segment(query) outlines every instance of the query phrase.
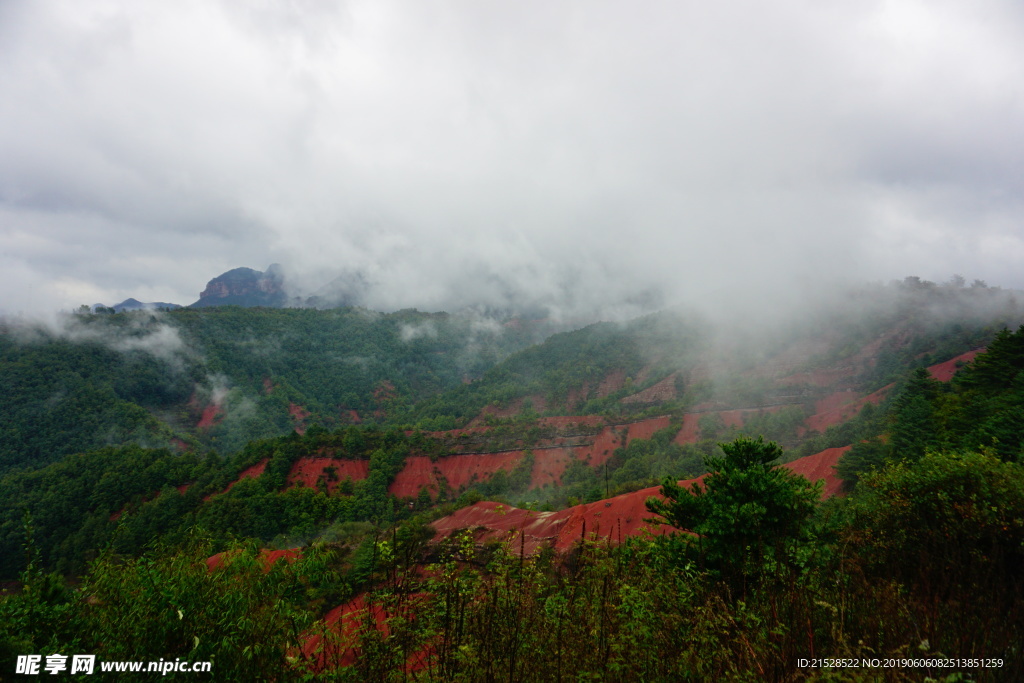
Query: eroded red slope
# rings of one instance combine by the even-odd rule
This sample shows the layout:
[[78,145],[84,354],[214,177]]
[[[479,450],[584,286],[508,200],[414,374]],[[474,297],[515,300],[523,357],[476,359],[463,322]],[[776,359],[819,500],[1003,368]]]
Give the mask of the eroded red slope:
[[[451,492],[456,492],[476,481],[484,481],[500,470],[509,473],[522,462],[528,450],[533,453],[534,459],[530,488],[538,488],[548,485],[558,485],[565,470],[573,460],[587,463],[592,467],[599,466],[609,459],[616,449],[635,439],[649,439],[657,431],[669,426],[670,419],[667,415],[623,425],[606,425],[597,434],[587,438],[587,443],[576,445],[541,445],[530,448],[488,453],[468,453],[445,456],[432,461],[427,456],[409,456],[388,491],[397,497],[415,497],[424,486],[434,497],[441,490],[443,480]],[[559,427],[568,427],[573,425],[596,426],[604,421],[598,417],[567,417],[542,418],[542,424]],[[484,433],[487,428],[477,427],[439,434],[451,436]],[[562,437],[551,440],[552,444],[564,442]]]
[[[658,534],[671,533],[672,529],[649,520],[654,517],[646,509],[646,499],[659,496],[659,487],[651,487],[596,502],[575,506],[556,512],[545,512],[526,510],[488,501],[479,502],[433,522],[436,540],[462,529],[470,529],[478,543],[494,540],[507,540],[516,548],[530,554],[546,543],[558,550],[566,550],[576,541],[586,537],[606,538],[618,542],[627,537],[644,533]],[[823,498],[837,495],[843,483],[835,474],[834,466],[849,447],[829,449],[783,465],[813,481],[824,480]],[[699,477],[679,482],[685,487],[703,479]]]
[[369,469],[369,461],[326,457],[305,456],[298,459],[292,466],[288,475],[288,484],[315,488],[325,484],[329,492],[333,492],[341,482],[348,478],[354,481],[359,481],[367,478]]
[[947,361],[927,367],[934,379],[945,382],[950,380],[962,366],[974,360],[977,355],[984,352],[984,349],[975,349],[955,357]]

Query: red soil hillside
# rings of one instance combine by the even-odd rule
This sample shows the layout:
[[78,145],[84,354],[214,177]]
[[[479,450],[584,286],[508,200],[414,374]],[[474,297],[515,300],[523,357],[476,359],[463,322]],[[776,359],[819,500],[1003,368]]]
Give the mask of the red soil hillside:
[[[646,509],[646,499],[659,496],[659,487],[651,487],[596,502],[572,507],[556,512],[541,512],[521,509],[487,501],[479,502],[433,522],[435,541],[461,529],[471,529],[478,544],[492,540],[508,540],[516,550],[521,547],[530,554],[549,542],[556,550],[567,550],[575,541],[585,537],[607,538],[617,543],[626,537],[647,532],[655,534],[669,533],[671,528],[647,520],[653,517]],[[834,473],[834,466],[849,447],[829,449],[783,465],[813,481],[825,480],[824,498],[838,494],[842,483]],[[697,478],[679,482],[686,487],[703,479]]]
[[[243,470],[234,481],[230,482],[224,490],[219,493],[224,493],[230,490],[236,484],[240,481],[250,478],[257,478],[262,475],[269,461],[268,458]],[[210,494],[203,498],[207,501],[215,494]]]
[[[406,459],[405,467],[400,471],[388,491],[397,497],[415,497],[424,486],[436,497],[443,477],[452,493],[477,481],[485,481],[500,469],[508,473],[520,463],[528,450],[534,453],[534,465],[529,488],[539,488],[545,485],[557,485],[571,461],[589,462],[590,466],[597,467],[609,459],[616,449],[635,439],[649,439],[655,432],[668,426],[671,418],[663,416],[624,425],[608,425],[595,435],[586,438],[590,441],[581,445],[539,445],[530,449],[520,449],[491,453],[469,453],[444,456],[432,462],[427,456],[411,456]],[[576,424],[592,426],[603,422],[602,418],[570,417],[544,418],[547,424],[566,427]],[[440,433],[447,436],[484,433],[486,428],[477,427]]]
[[682,427],[673,441],[680,445],[696,443],[701,439],[698,423],[700,418],[706,415],[719,415],[726,427],[742,427],[746,416],[777,411],[786,406],[779,405],[762,408],[749,408],[728,410],[691,412],[684,415]]
[[621,402],[626,404],[633,403],[659,403],[671,400],[677,398],[677,393],[675,381],[677,374],[673,374],[642,391],[623,398]]
[[[911,337],[905,330],[892,330],[862,347],[854,354],[837,361],[828,366],[816,368],[812,370],[799,372],[775,379],[778,385],[810,385],[822,388],[844,388],[855,380],[856,376],[874,366],[879,351],[885,346],[896,348],[902,347],[910,341]],[[782,353],[791,361],[805,362],[808,358],[813,357],[816,353],[801,353],[797,347]],[[836,340],[823,338],[818,340],[817,348],[819,353],[826,352]]]
[[831,448],[786,464],[788,468],[812,481],[824,481],[824,488],[821,496],[826,499],[839,494],[844,483],[835,473],[834,469],[840,458],[853,446],[845,446],[836,448]]
[[596,392],[596,397],[601,398],[606,397],[622,388],[625,384],[626,375],[623,370],[615,370],[606,376],[599,385]]
[[476,427],[485,423],[487,416],[501,418],[513,417],[522,413],[527,400],[531,401],[534,410],[538,412],[545,412],[548,408],[544,395],[536,394],[511,401],[506,407],[500,407],[493,405],[486,406],[477,417],[473,418],[468,424],[469,427]]
[[961,366],[971,362],[978,355],[984,352],[984,349],[977,349],[965,353],[942,363],[933,365],[927,368],[934,379],[945,382],[951,380]]
[[241,471],[235,481],[228,484],[225,491],[229,490],[238,482],[244,479],[251,478],[257,478],[262,475],[269,461],[267,458]]
[[[669,529],[643,521],[650,516],[643,505],[648,497],[657,493],[657,488],[650,488],[593,504],[579,506],[556,512],[541,512],[520,509],[488,501],[479,502],[432,523],[436,531],[435,541],[461,529],[471,529],[476,543],[498,540],[508,540],[517,550],[521,547],[526,554],[536,552],[542,545],[549,544],[563,551],[580,539],[589,512],[599,512],[607,518],[602,531],[599,517],[590,517],[587,534],[616,533],[627,518],[622,536],[640,533],[641,527],[649,529],[654,533],[665,533]],[[590,511],[594,505],[600,505],[603,509]],[[606,502],[611,505],[604,508]]]
[[400,471],[389,488],[389,492],[398,497],[415,497],[421,488],[426,485],[433,495],[437,494],[441,476],[447,481],[449,489],[455,492],[474,481],[487,479],[499,470],[510,472],[523,457],[524,451],[508,451],[500,453],[464,454],[443,457],[434,462],[425,456],[407,456],[404,468]]
[[661,416],[628,424],[607,426],[598,433],[591,444],[576,447],[572,449],[576,458],[582,461],[589,461],[590,466],[597,467],[601,465],[611,457],[615,449],[625,446],[634,439],[650,439],[654,433],[670,426],[670,416]]
[[[825,367],[795,372],[796,368],[806,362],[808,356],[827,352],[834,341],[825,335],[813,345],[787,349],[754,373],[773,378],[777,387],[795,386],[814,387],[812,394],[818,393],[813,415],[807,417],[798,433],[820,432],[854,418],[866,404],[879,404],[889,395],[893,384],[862,396],[851,386],[855,378],[874,364],[878,352],[885,345],[898,347],[906,344],[910,337],[898,330],[867,343],[855,353]],[[670,418],[660,417],[625,425],[607,425],[595,435],[581,434],[550,439],[534,446],[535,468],[530,488],[559,484],[561,475],[574,459],[598,468],[618,449],[633,439],[649,439],[657,431],[668,426]],[[469,453],[444,457],[433,463],[425,458],[411,458],[390,489],[391,493],[401,497],[415,496],[424,485],[435,495],[443,477],[453,493],[476,480],[484,481],[499,469],[509,472],[523,459],[524,449],[482,455]],[[684,415],[681,428],[674,440],[679,445],[697,443],[701,438],[699,422],[703,416],[718,416],[727,427],[741,428],[748,416],[781,410],[786,404],[734,409],[711,401]],[[489,429],[483,425],[484,415],[509,416],[519,414],[523,402],[521,398],[502,410],[490,405],[467,429],[431,434],[440,438],[469,437],[461,446],[461,450],[484,450],[480,438]],[[625,402],[657,402],[675,398],[676,376],[671,375],[647,389],[626,398]],[[974,350],[928,368],[934,377],[945,381],[951,378],[959,366],[973,359],[980,351]],[[563,430],[575,424],[591,428],[603,423],[599,416],[543,418],[537,424]],[[615,371],[608,374],[593,391],[585,387],[578,398],[594,393],[606,395],[625,386],[625,372]],[[785,398],[800,406],[804,394]],[[821,396],[821,390],[830,388],[832,392]],[[536,405],[540,397],[530,397]]]
[[[300,548],[295,548],[291,549],[276,550],[260,549],[260,559],[263,565],[263,572],[269,572],[273,565],[280,560],[284,560],[288,562],[293,562],[301,557],[302,553]],[[218,553],[205,560],[209,571],[213,571],[223,566],[226,560],[225,553]]]
[[[320,623],[331,633],[330,641],[326,642],[323,635],[318,634],[307,637],[302,645],[302,655],[311,664],[314,671],[322,671],[352,665],[363,653],[349,645],[356,641],[357,634],[371,622],[384,638],[389,634],[388,622],[396,618],[413,619],[428,597],[422,593],[407,594],[398,605],[385,605],[379,602],[367,603],[363,594],[350,601],[329,611]],[[403,671],[407,674],[421,670],[430,664],[431,649],[427,648],[409,655]]]
[[293,421],[295,431],[300,434],[305,434],[306,428],[305,420],[310,416],[310,413],[301,406],[294,403],[289,403],[289,414]]
[[219,404],[208,404],[203,410],[200,418],[196,426],[199,429],[207,429],[217,424],[223,416],[223,410]]
[[[877,405],[885,398],[895,385],[890,384],[864,397],[858,397],[856,393],[848,389],[836,392],[818,400],[815,405],[815,414],[807,418],[805,425],[808,430],[821,432],[830,426],[839,424],[855,417],[864,406],[869,403]],[[946,361],[930,366],[928,370],[934,378],[943,381],[949,381],[961,366],[973,360],[983,350],[973,350]]]
[[[354,481],[366,479],[368,475],[369,461],[324,457],[312,457],[308,456],[299,458],[291,467],[287,479],[290,484],[314,488],[318,487],[321,480],[325,482],[329,492],[333,492],[341,482],[348,478]],[[334,469],[333,477],[327,471],[329,467]]]
[[545,426],[551,426],[557,428],[567,428],[578,425],[581,426],[594,427],[604,425],[606,420],[602,417],[597,415],[586,415],[584,416],[555,416],[538,418],[538,424]]
[[[117,521],[124,513],[128,509],[129,505],[127,504],[119,510],[113,513],[109,517],[109,521]],[[184,495],[194,482],[183,484],[173,487],[178,491],[179,494]],[[161,495],[161,491],[156,491],[149,495],[143,496],[142,502],[148,502],[156,499]]]
[[857,398],[855,393],[844,391],[834,393],[816,402],[816,413],[808,417],[804,423],[807,430],[821,432],[829,427],[846,421],[856,416],[864,406],[870,403],[876,405],[883,401],[894,386],[890,384],[866,396]]

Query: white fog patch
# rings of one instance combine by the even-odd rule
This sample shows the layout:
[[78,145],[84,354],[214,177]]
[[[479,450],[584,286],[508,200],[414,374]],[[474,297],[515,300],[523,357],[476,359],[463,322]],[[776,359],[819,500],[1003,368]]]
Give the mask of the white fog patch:
[[177,360],[181,354],[185,353],[185,345],[180,336],[178,329],[170,325],[161,324],[141,336],[129,336],[112,340],[108,345],[112,348],[119,351],[143,351],[163,360],[170,362]]
[[239,390],[235,390],[225,397],[224,403],[220,406],[225,413],[225,419],[240,422],[255,416],[257,411],[257,404],[255,400],[249,396],[244,394]]
[[438,331],[434,322],[429,320],[418,324],[401,324],[399,330],[399,334],[402,341],[406,343],[422,338],[436,338],[438,335]]
[[218,406],[222,406],[231,390],[230,381],[226,376],[218,374],[208,377],[208,387],[209,399],[211,403]]
[[475,317],[470,322],[469,328],[471,341],[475,341],[478,337],[483,336],[497,337],[503,333],[504,329],[502,325],[498,320],[488,317]]
[[121,353],[143,352],[163,361],[175,369],[182,369],[184,359],[194,355],[183,340],[177,327],[160,320],[157,312],[148,311],[143,313],[123,313],[118,315],[128,317],[128,323],[123,325],[108,324],[106,320],[91,318],[92,314],[60,314],[47,318],[31,320],[18,320],[10,323],[13,335],[20,343],[42,343],[54,337],[76,343],[93,343]]

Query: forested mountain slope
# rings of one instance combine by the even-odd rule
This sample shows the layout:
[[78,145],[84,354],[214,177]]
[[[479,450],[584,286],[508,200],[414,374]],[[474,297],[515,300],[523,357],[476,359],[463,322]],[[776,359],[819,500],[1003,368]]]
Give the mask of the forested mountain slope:
[[73,315],[47,326],[6,321],[0,327],[0,473],[18,465],[38,466],[90,448],[127,443],[236,451],[253,439],[283,434],[315,423],[330,427],[368,420],[378,423],[420,400],[478,376],[507,354],[543,338],[547,323],[524,321],[506,328],[495,321],[471,315],[426,314],[408,310],[385,315],[360,309],[250,309],[226,307],[153,312]]

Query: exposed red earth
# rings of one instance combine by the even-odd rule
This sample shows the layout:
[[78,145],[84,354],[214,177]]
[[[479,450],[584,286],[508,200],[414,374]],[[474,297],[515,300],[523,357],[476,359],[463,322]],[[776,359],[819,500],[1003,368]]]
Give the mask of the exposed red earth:
[[597,434],[591,444],[576,447],[572,449],[577,459],[588,462],[593,467],[600,466],[611,457],[615,449],[624,446],[633,439],[650,439],[654,433],[669,426],[672,419],[668,416],[661,416],[632,423],[617,425],[608,425]]
[[[372,624],[385,638],[389,633],[388,622],[394,618],[415,619],[417,612],[428,597],[425,593],[414,593],[406,596],[399,606],[387,606],[379,602],[367,604],[364,595],[360,595],[349,602],[333,609],[327,613],[319,624],[323,628],[332,632],[331,640],[326,643],[323,635],[315,634],[306,638],[302,645],[302,654],[312,663],[315,672],[352,665],[362,653],[357,648],[351,647],[358,633],[368,624]],[[405,673],[412,673],[423,669],[430,664],[431,648],[410,655],[405,664]]]
[[[313,488],[318,487],[322,480],[327,487],[327,491],[332,493],[342,481],[347,478],[356,481],[367,479],[370,461],[337,458],[305,456],[300,458],[294,462],[287,476],[288,484]],[[333,468],[333,475],[326,470]]]
[[480,426],[484,424],[487,417],[505,418],[512,417],[519,415],[523,412],[524,406],[527,400],[531,402],[535,411],[539,412],[545,412],[548,408],[544,396],[539,394],[516,399],[512,401],[505,407],[501,407],[494,405],[485,406],[481,413],[470,421],[467,426],[471,428]]
[[198,429],[207,429],[218,424],[223,417],[223,410],[219,404],[208,404],[203,410],[199,421],[196,426]]
[[597,387],[596,398],[604,398],[617,391],[625,385],[626,375],[624,370],[615,370],[606,376]]
[[[389,493],[401,498],[416,497],[424,486],[436,498],[444,483],[453,494],[478,481],[485,481],[500,469],[509,474],[522,461],[528,449],[534,454],[534,462],[530,485],[531,489],[560,484],[561,476],[572,461],[586,462],[592,467],[599,467],[610,458],[616,449],[635,439],[650,439],[654,433],[669,426],[671,417],[662,416],[623,425],[607,425],[583,445],[537,446],[533,448],[489,453],[471,453],[443,456],[434,461],[426,456],[409,456],[389,488]],[[316,488],[323,479],[331,493],[346,477],[358,482],[368,476],[368,461],[325,457],[302,457],[294,463],[288,477],[290,484]],[[675,443],[695,443],[700,435],[697,425],[700,414],[686,414]],[[746,414],[778,410],[780,405],[762,409],[740,409],[716,412],[727,426],[740,427]],[[595,426],[604,421],[600,417],[545,417],[542,422],[560,427],[575,425]],[[879,402],[883,394],[876,393],[842,407],[835,415],[830,413],[826,417],[839,421],[846,412],[854,415],[864,401]],[[259,477],[267,465],[265,461],[244,470],[225,492],[241,479]],[[434,434],[451,437],[461,434],[482,434],[488,430],[484,426]],[[335,468],[335,482],[327,471],[329,467]]]
[[688,413],[683,416],[682,427],[675,437],[674,442],[681,445],[689,443],[696,443],[700,440],[700,436],[698,422],[700,415],[695,413]]
[[583,416],[562,416],[542,417],[538,419],[538,423],[543,426],[551,426],[557,428],[567,428],[579,425],[579,426],[592,427],[604,425],[606,420],[602,417],[597,415],[587,415]]
[[[116,512],[112,513],[109,519],[113,522],[118,521],[128,508],[128,503],[125,506]],[[157,500],[160,496],[161,492],[159,490],[155,490],[152,494],[142,497],[142,502],[146,503]],[[174,487],[180,495],[184,496],[185,492],[194,482],[182,483]]]
[[[537,424],[571,431],[574,426],[591,429],[604,425],[596,434],[575,436],[567,445],[565,437],[556,437],[530,448],[487,453],[465,453],[443,456],[434,461],[425,456],[410,456],[388,490],[397,497],[415,497],[424,486],[435,497],[444,485],[455,494],[476,481],[485,481],[500,469],[509,473],[522,462],[527,450],[533,451],[534,461],[530,489],[560,484],[561,475],[574,459],[598,468],[620,447],[635,439],[649,439],[659,430],[670,426],[670,417],[663,416],[622,425],[607,425],[601,416],[559,416],[540,418]],[[369,464],[365,461],[317,457],[305,457],[296,462],[289,474],[289,483],[316,488],[323,480],[331,493],[346,477],[356,481],[367,478]],[[803,429],[821,432],[829,427],[853,418],[868,403],[879,404],[895,386],[889,385],[864,397],[851,390],[836,391],[816,401],[814,414],[806,418]],[[741,427],[748,415],[781,410],[783,405],[765,407],[693,412],[684,415],[681,428],[674,440],[678,444],[696,443],[700,439],[699,420],[706,415],[718,415],[727,427]],[[930,367],[929,371],[938,379],[948,380],[960,366],[972,360],[981,351],[975,350]],[[484,435],[490,428],[478,424],[466,428],[429,434],[435,437],[448,439]],[[243,471],[236,480],[259,476],[267,465],[264,461]],[[624,373],[612,374],[600,387],[610,392],[625,379]],[[303,420],[307,414],[300,406],[292,404],[289,411],[296,420]],[[838,459],[844,449],[831,449],[825,452]],[[830,483],[829,496],[839,489],[837,480]],[[674,388],[674,377],[669,377],[650,389],[670,382]],[[334,466],[336,481],[325,471]],[[216,406],[208,406],[206,410],[215,415]],[[838,368],[836,372],[845,372],[848,368]]]
[[677,374],[673,373],[664,379],[642,391],[636,393],[626,397],[621,400],[622,403],[656,403],[668,401],[677,398],[677,391],[675,382]]
[[[646,510],[646,499],[659,496],[660,487],[650,487],[597,502],[575,506],[556,512],[543,512],[521,509],[488,501],[479,502],[433,522],[436,541],[458,530],[469,529],[477,543],[498,540],[508,540],[515,549],[531,554],[545,544],[551,544],[556,550],[565,551],[581,538],[609,539],[616,543],[627,537],[644,533],[661,534],[673,532],[672,528],[647,520],[656,517]],[[849,447],[829,449],[783,465],[813,481],[824,480],[823,499],[838,494],[843,483],[834,473],[834,466]],[[684,487],[699,482],[703,477],[680,481]]]
[[[775,380],[780,385],[796,385],[805,384],[822,388],[831,387],[838,387],[853,380],[860,373],[873,366],[880,350],[884,346],[899,348],[904,346],[911,340],[911,335],[906,331],[897,330],[882,336],[863,346],[854,354],[835,362],[831,366],[788,374]],[[791,362],[798,364],[804,363],[818,353],[827,353],[832,342],[823,337],[817,343],[807,347],[806,352],[800,353],[798,348],[791,349],[780,355],[788,357]],[[770,365],[780,368],[785,366],[776,362]],[[813,346],[817,346],[817,352],[812,352]]]
[[373,397],[377,402],[381,402],[395,399],[398,395],[395,387],[390,381],[382,380],[373,391]]
[[[537,424],[563,430],[604,426],[597,434],[576,436],[566,445],[566,437],[556,437],[532,448],[534,464],[530,488],[557,485],[567,466],[575,459],[598,468],[618,449],[634,439],[650,439],[656,431],[669,426],[670,417],[664,416],[623,425],[607,425],[601,416],[540,417]],[[475,481],[484,481],[500,469],[509,472],[521,462],[527,448],[493,453],[466,453],[444,456],[433,462],[425,456],[410,456],[388,491],[399,497],[415,497],[423,486],[436,496],[443,480],[452,492],[457,492]],[[368,462],[307,456],[296,462],[289,474],[289,483],[315,488],[323,480],[331,492],[347,477],[355,481],[367,478]],[[819,432],[853,418],[866,404],[879,404],[894,387],[889,385],[864,397],[849,389],[834,392],[816,401],[814,414],[805,419],[805,429]],[[683,416],[682,426],[674,441],[679,444],[696,443],[701,437],[698,422],[705,415],[718,415],[727,427],[742,427],[746,415],[779,410],[785,406],[719,410],[710,402]],[[881,340],[868,345],[842,366],[808,373],[794,373],[775,381],[781,384],[805,383],[822,386],[848,376],[881,344]],[[484,415],[518,414],[522,406],[521,399],[504,410],[490,405],[470,427],[429,435],[447,439],[485,434],[489,428],[481,425]],[[947,382],[960,367],[974,359],[983,350],[977,349],[929,367],[932,377]],[[635,401],[660,400],[675,392],[675,374],[628,398]],[[625,385],[625,372],[617,371],[608,375],[597,388],[597,395],[607,395]],[[219,405],[211,404],[204,407],[198,427],[212,427],[224,413]],[[301,433],[309,413],[292,402],[288,410]],[[239,480],[260,476],[267,464],[263,462],[244,470],[224,491],[228,490]],[[376,392],[377,399],[387,399],[394,390],[388,383],[381,383]],[[271,392],[274,386],[268,377],[264,382],[265,391]],[[336,481],[325,471],[334,466]],[[535,406],[543,397],[531,397]],[[353,422],[359,418],[351,410]],[[842,449],[829,449],[841,455]]]
[[[224,490],[219,493],[225,493],[231,489],[234,485],[243,480],[249,478],[256,478],[261,476],[267,465],[269,458],[264,460],[241,471],[236,479],[228,484]],[[212,496],[218,494],[210,494],[204,497],[204,501],[208,501]]]
[[844,483],[835,473],[835,467],[841,458],[852,446],[843,447],[831,448],[809,456],[804,457],[784,465],[796,473],[802,475],[811,481],[824,481],[824,487],[821,498],[826,499],[840,494]]
[[699,419],[707,415],[718,415],[727,427],[742,427],[747,415],[778,411],[786,406],[779,405],[760,408],[749,408],[726,410],[710,410],[686,413],[683,417],[682,426],[673,441],[680,445],[697,443],[702,438],[699,427]]
[[[433,495],[437,496],[442,476],[447,482],[448,488],[453,492],[457,492],[463,487],[477,480],[486,480],[500,469],[509,472],[525,457],[523,450],[495,453],[469,454],[454,455],[440,458],[434,463],[426,456],[411,456],[406,458],[405,467],[397,474],[388,491],[398,497],[415,497],[424,485]],[[535,458],[539,459],[544,451],[535,451]]]
[[815,415],[831,412],[840,409],[848,404],[856,402],[860,398],[851,388],[846,390],[835,392],[817,400],[815,403]]
[[947,361],[933,365],[928,367],[928,370],[934,379],[945,382],[950,380],[962,366],[974,360],[977,355],[984,352],[983,348],[970,351],[955,357]]
[[[476,544],[491,541],[508,541],[515,550],[532,554],[548,543],[558,550],[565,550],[583,537],[583,527],[588,521],[586,534],[604,537],[613,533],[613,540],[619,540],[618,531],[623,528],[622,537],[640,533],[643,527],[654,533],[667,533],[667,527],[643,521],[651,516],[644,505],[647,498],[657,493],[658,487],[653,487],[592,504],[576,506],[555,512],[545,512],[526,510],[488,501],[479,502],[433,522],[436,541],[462,529],[470,529]],[[602,526],[601,518],[592,515],[598,512],[605,518]]]
[[[642,534],[661,535],[677,532],[670,527],[659,523],[646,507],[647,498],[659,496],[659,487],[649,487],[641,490],[555,512],[544,512],[521,509],[490,501],[479,502],[433,522],[435,543],[459,530],[469,530],[477,544],[493,541],[507,541],[514,552],[532,554],[548,544],[559,552],[566,552],[579,540],[586,538],[619,543],[626,538]],[[388,633],[388,621],[396,616],[412,619],[428,595],[421,593],[410,594],[400,606],[391,607],[378,603],[367,604],[364,594],[329,611],[313,633],[304,638],[301,651],[316,671],[352,665],[361,654],[353,645],[360,630],[370,624],[386,637]],[[838,494],[841,483],[832,469],[847,447],[830,449],[783,465],[813,480],[825,480],[823,498]],[[418,671],[429,665],[432,650],[428,647],[410,655],[405,665],[406,674]],[[279,559],[294,560],[301,553],[297,550],[264,551],[265,572]],[[223,555],[217,555],[206,561],[211,571],[223,563]],[[699,477],[679,482],[687,487],[704,479]],[[330,632],[330,638],[325,641],[325,632]]]
[[[821,432],[830,426],[842,423],[856,416],[863,407],[869,403],[878,405],[896,385],[890,384],[862,398],[850,390],[839,391],[818,400],[815,405],[815,414],[807,418],[804,424],[808,430]],[[949,381],[960,368],[974,359],[983,350],[972,350],[944,362],[932,365],[927,368],[934,378],[941,381]]]
[[[263,569],[264,573],[269,572],[273,565],[280,560],[284,560],[290,563],[302,557],[301,548],[294,548],[290,549],[276,550],[260,549],[260,559],[263,565]],[[225,553],[218,553],[205,560],[209,571],[213,571],[223,566],[227,560]]]
[[242,480],[249,478],[257,478],[262,475],[270,459],[265,459],[241,471],[235,481],[228,484],[225,491],[229,490],[237,483]]
[[294,430],[301,435],[305,433],[306,429],[305,421],[311,414],[301,406],[294,403],[290,402],[288,411],[294,423]]
[[866,396],[858,397],[852,392],[836,392],[816,402],[816,413],[808,417],[804,422],[805,428],[811,431],[823,432],[829,427],[846,421],[856,416],[864,406],[870,403],[876,405],[882,402],[895,385],[890,384]]
[[[476,481],[484,481],[500,469],[510,473],[524,458],[527,450],[531,450],[535,458],[530,488],[559,484],[562,475],[572,460],[587,462],[593,467],[599,466],[609,459],[616,449],[633,439],[649,439],[657,431],[670,425],[670,417],[663,416],[624,425],[608,425],[595,435],[590,443],[576,446],[560,445],[551,446],[541,445],[529,449],[520,449],[491,453],[469,453],[444,456],[432,461],[427,456],[409,456],[388,491],[398,497],[415,497],[424,486],[436,497],[443,477],[450,491],[456,492]],[[603,423],[600,417],[566,417],[544,418],[547,424],[567,427],[574,424],[593,426]],[[431,434],[449,437],[465,434],[479,434],[487,432],[487,428],[476,427]]]

